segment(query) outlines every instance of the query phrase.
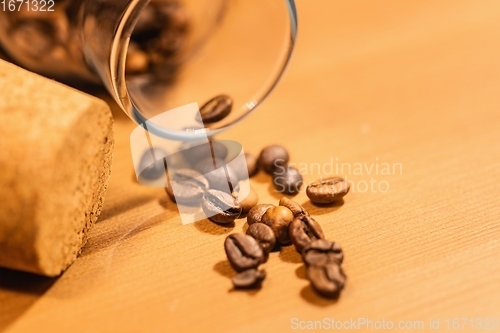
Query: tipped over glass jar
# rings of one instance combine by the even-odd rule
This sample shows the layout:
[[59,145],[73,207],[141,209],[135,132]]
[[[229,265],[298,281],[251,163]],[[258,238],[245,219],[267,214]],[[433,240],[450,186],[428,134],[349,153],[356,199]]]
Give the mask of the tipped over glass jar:
[[68,83],[79,82],[102,84],[122,109],[138,124],[148,121],[148,130],[164,138],[177,138],[196,134],[194,130],[184,134],[175,124],[155,124],[155,116],[190,103],[196,103],[200,106],[218,96],[231,96],[233,110],[224,118],[203,126],[203,135],[211,136],[237,123],[258,106],[277,84],[291,56],[297,32],[297,17],[293,0],[53,0],[6,0],[0,11],[0,48],[9,60],[37,73]]

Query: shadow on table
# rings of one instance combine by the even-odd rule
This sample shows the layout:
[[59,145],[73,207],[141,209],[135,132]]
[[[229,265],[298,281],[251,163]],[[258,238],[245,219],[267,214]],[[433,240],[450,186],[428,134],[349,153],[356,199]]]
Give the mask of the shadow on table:
[[338,299],[338,298],[334,299],[330,299],[324,298],[320,296],[314,291],[310,285],[307,285],[301,290],[300,295],[305,301],[313,305],[320,307],[325,307],[330,306],[333,304],[337,303]]
[[213,235],[223,235],[231,233],[233,231],[235,226],[235,222],[233,222],[225,224],[218,224],[207,219],[203,219],[195,222],[192,224],[196,227],[195,228],[204,233],[210,234]]
[[279,257],[282,261],[295,264],[304,262],[303,261],[301,255],[298,253],[293,245],[288,245],[290,246],[282,246],[280,251],[279,253]]
[[103,209],[98,219],[97,223],[101,222],[105,220],[113,217],[141,206],[158,198],[157,194],[152,194],[150,195],[142,195],[144,196],[130,198],[126,200],[121,200],[113,205],[104,205]]
[[[237,274],[232,268],[227,260],[223,260],[218,262],[214,265],[213,270],[225,277],[229,280],[234,276]],[[245,293],[249,295],[254,295],[260,291],[262,287],[254,289],[236,289],[233,287],[228,290],[228,292],[234,292]],[[231,283],[230,280],[229,283]]]
[[344,205],[344,201],[343,199],[339,201],[331,204],[314,204],[310,201],[308,200],[301,204],[312,216],[317,215],[323,215],[337,210],[343,206]]
[[50,278],[27,273],[0,268],[0,305],[2,309],[0,312],[0,332],[2,332],[31,307],[40,298],[48,291],[57,280],[57,278]]

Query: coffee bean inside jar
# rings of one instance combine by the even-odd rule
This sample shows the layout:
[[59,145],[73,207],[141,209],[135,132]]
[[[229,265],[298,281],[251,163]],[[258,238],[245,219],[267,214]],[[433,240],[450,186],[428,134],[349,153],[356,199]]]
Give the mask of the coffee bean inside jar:
[[[88,8],[89,4],[85,1],[75,0],[56,0],[51,6],[40,9],[41,3],[37,2],[39,10],[28,8],[26,0],[22,6],[16,5],[16,10],[0,10],[0,54],[4,52],[9,59],[31,70],[70,83],[81,82],[99,83],[98,73],[89,65],[88,48],[98,44],[106,45],[104,32],[97,34],[97,30],[107,26],[112,33],[112,27],[120,17],[120,11],[124,10],[118,3],[99,1],[92,2],[92,8]],[[190,18],[182,1],[178,0],[152,0],[139,14],[138,21],[132,32],[127,53],[125,71],[128,78],[143,74],[154,75],[157,80],[170,81],[175,77],[180,64],[179,55],[185,47],[190,29]],[[99,37],[99,41],[86,40],[81,36],[93,31]]]

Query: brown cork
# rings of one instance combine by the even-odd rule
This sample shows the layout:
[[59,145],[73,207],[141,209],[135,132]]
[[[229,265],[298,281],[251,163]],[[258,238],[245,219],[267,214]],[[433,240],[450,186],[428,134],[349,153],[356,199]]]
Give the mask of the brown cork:
[[107,104],[98,99],[0,60],[0,266],[51,276],[59,275],[75,260],[86,240],[88,232],[99,216],[110,176],[114,142],[112,116]]

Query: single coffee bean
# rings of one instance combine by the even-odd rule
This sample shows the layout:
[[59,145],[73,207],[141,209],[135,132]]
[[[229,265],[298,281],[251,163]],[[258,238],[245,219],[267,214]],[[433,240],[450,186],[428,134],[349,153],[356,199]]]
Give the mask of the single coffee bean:
[[293,219],[294,219],[293,214],[289,209],[283,206],[278,206],[273,208],[269,208],[266,212],[262,217],[261,222],[269,226],[273,230],[280,245],[290,245],[291,241],[289,233],[289,226]]
[[210,158],[208,158],[197,163],[194,169],[203,174],[210,184],[210,188],[219,190],[224,191],[231,191],[237,186],[238,182],[238,178],[235,173],[231,166],[226,164],[223,160]]
[[261,152],[259,158],[259,165],[266,173],[272,174],[277,168],[281,167],[285,167],[288,163],[289,159],[289,155],[287,151],[284,147],[277,145],[272,145],[264,148]]
[[127,55],[125,69],[126,73],[133,74],[143,73],[147,71],[149,62],[147,54],[141,50],[137,47],[129,48]]
[[231,166],[232,166],[239,180],[245,180],[249,178],[256,174],[257,170],[257,160],[255,156],[246,152],[243,157],[239,156],[231,162]]
[[185,42],[184,34],[180,31],[173,29],[166,28],[161,30],[160,34],[156,42],[158,47],[157,51],[162,52],[162,55],[168,57],[169,55],[173,55],[181,50]]
[[277,206],[270,204],[257,204],[251,209],[250,210],[247,215],[247,222],[249,226],[255,223],[260,223],[262,219],[263,216],[269,208],[273,208]]
[[251,177],[255,175],[258,171],[258,161],[255,155],[254,155],[250,153],[245,153],[245,158],[247,166],[248,176]]
[[323,179],[313,182],[307,187],[306,192],[307,195],[312,202],[320,204],[326,204],[333,203],[342,199],[348,192],[350,188],[350,184],[340,177],[333,177],[331,178]]
[[290,225],[289,230],[291,240],[295,247],[297,252],[302,253],[302,252],[306,246],[310,245],[311,242],[317,239],[324,239],[324,235],[322,230],[320,226],[313,218],[308,215],[304,214],[294,218]]
[[258,203],[258,197],[257,192],[252,188],[254,187],[250,187],[249,192],[246,196],[242,198],[242,192],[237,191],[239,192],[236,194],[236,199],[239,204],[241,207],[241,213],[239,218],[243,218],[247,216],[248,212]]
[[276,243],[276,237],[273,230],[268,226],[262,223],[254,223],[248,227],[246,234],[252,236],[259,244],[262,248],[265,254],[269,254],[274,247]]
[[227,156],[228,150],[225,144],[221,142],[214,140],[209,140],[209,142],[200,143],[200,142],[191,143],[186,145],[182,152],[186,161],[194,167],[198,163],[203,160],[216,158],[214,159],[223,161]]
[[334,263],[341,264],[343,260],[343,252],[339,244],[328,240],[322,239],[316,239],[304,247],[302,252],[302,256],[304,263],[308,266],[323,266]]
[[238,272],[242,272],[248,269],[256,268],[263,262],[264,256],[264,252],[256,240],[251,236],[243,234],[231,234],[226,239],[224,245],[225,251],[230,265]]
[[43,19],[33,19],[29,20],[24,20],[15,25],[9,33],[10,36],[18,49],[27,54],[33,58],[42,60],[45,54],[49,53],[56,45],[54,28],[51,24],[51,22]]
[[140,173],[139,178],[150,180],[160,179],[158,178],[165,176],[165,166],[164,157],[168,155],[165,151],[159,148],[154,147],[149,149],[144,152],[139,163],[139,167]]
[[201,202],[203,211],[209,219],[215,222],[224,224],[233,222],[239,216],[241,211],[241,207],[237,204],[233,197],[228,193],[212,189],[205,192]]
[[210,100],[200,107],[199,113],[196,117],[196,120],[205,124],[208,124],[220,121],[221,120],[228,116],[232,109],[233,104],[233,100],[229,96],[225,95],[218,95]]
[[234,276],[232,279],[233,286],[238,289],[250,289],[259,288],[262,282],[266,276],[266,272],[263,270],[252,269],[248,269]]
[[174,202],[185,204],[199,203],[205,192],[209,188],[209,184],[205,177],[196,171],[189,169],[180,169],[169,174],[169,186],[165,188],[168,195]]
[[188,15],[186,11],[182,5],[179,1],[172,1],[158,0],[157,5],[158,14],[161,14],[160,20],[164,16],[165,20],[159,22],[164,22],[168,28],[178,30],[184,30],[188,28]]
[[339,295],[345,284],[346,277],[342,269],[339,264],[335,263],[322,266],[309,266],[307,269],[307,276],[314,290],[319,294],[325,297],[332,298],[337,298]]
[[[293,167],[288,166],[286,167],[281,167],[275,170],[278,171],[273,174],[273,182],[277,191],[281,193],[292,195],[299,193],[300,189],[303,184],[303,180],[302,176],[299,171],[299,170]],[[281,171],[278,170],[281,169]]]
[[301,205],[294,201],[286,197],[282,197],[279,202],[279,206],[283,206],[286,207],[291,210],[295,218],[301,215],[309,215],[308,213]]
[[139,34],[143,34],[159,29],[158,24],[155,17],[155,9],[153,5],[147,5],[141,12],[137,22],[134,28],[133,35],[135,36]]

